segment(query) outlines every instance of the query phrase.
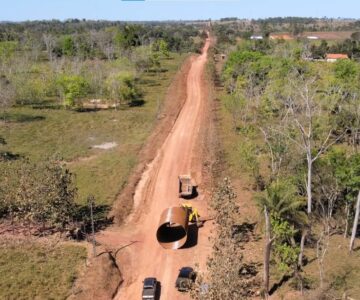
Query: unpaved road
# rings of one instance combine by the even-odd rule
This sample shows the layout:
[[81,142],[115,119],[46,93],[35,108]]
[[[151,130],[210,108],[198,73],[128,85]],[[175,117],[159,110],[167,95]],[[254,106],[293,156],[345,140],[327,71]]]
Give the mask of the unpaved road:
[[[184,266],[194,266],[197,262],[201,271],[205,269],[206,258],[212,249],[208,239],[212,224],[209,222],[197,232],[193,232],[190,241],[184,249],[174,250],[165,250],[158,243],[156,239],[156,232],[161,212],[168,207],[181,205],[183,201],[189,202],[199,209],[200,215],[204,216],[208,215],[205,191],[201,189],[203,162],[200,154],[202,128],[206,125],[206,91],[204,91],[204,72],[210,40],[207,38],[202,54],[193,59],[187,80],[187,97],[182,109],[170,133],[153,161],[143,175],[137,187],[134,198],[134,208],[132,213],[121,228],[104,231],[97,236],[97,240],[104,244],[117,249],[134,241],[136,242],[120,250],[117,255],[117,260],[125,280],[114,299],[141,299],[142,281],[145,277],[156,277],[161,283],[161,299],[165,300],[182,299],[189,299],[189,295],[177,292],[174,286],[179,269]],[[199,196],[192,201],[178,199],[178,174],[195,173],[196,180],[200,185]]]

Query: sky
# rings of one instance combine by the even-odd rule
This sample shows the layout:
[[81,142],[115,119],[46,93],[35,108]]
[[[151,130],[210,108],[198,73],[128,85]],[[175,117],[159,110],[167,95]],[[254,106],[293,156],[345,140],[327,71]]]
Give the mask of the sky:
[[14,21],[56,19],[62,20],[73,18],[99,20],[143,21],[154,20],[176,20],[217,19],[227,17],[250,18],[254,19],[261,18],[283,16],[322,17],[337,18],[360,18],[360,0],[344,0],[340,1],[332,0],[237,0],[199,0],[195,1],[185,0],[144,0],[140,1],[126,0],[0,0],[0,21]]

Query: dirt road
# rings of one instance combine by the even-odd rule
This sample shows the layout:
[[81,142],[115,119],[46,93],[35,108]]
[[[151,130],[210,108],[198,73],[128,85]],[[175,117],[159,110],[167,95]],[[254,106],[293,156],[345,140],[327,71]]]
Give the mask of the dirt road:
[[103,232],[98,235],[97,240],[115,248],[135,242],[119,251],[117,260],[124,277],[124,282],[115,298],[128,300],[135,299],[141,299],[142,281],[145,277],[156,277],[161,283],[161,299],[189,299],[188,295],[177,292],[174,286],[178,270],[184,266],[194,266],[198,262],[200,270],[204,270],[207,255],[211,248],[208,238],[212,225],[208,223],[198,231],[194,230],[185,248],[177,250],[165,250],[158,243],[156,239],[156,232],[161,212],[168,207],[181,205],[184,200],[178,199],[178,174],[195,173],[196,181],[200,184],[199,197],[189,202],[199,209],[200,215],[208,215],[205,192],[201,190],[203,162],[199,150],[201,138],[201,130],[206,124],[205,109],[206,101],[206,94],[203,83],[204,69],[207,59],[207,52],[211,41],[207,40],[201,55],[193,59],[187,80],[187,97],[183,107],[171,131],[154,160],[148,167],[137,187],[134,197],[134,207],[133,212],[121,228]]

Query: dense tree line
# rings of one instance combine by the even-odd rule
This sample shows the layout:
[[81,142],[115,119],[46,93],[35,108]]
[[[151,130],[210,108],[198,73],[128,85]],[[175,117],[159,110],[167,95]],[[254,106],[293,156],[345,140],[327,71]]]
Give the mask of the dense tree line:
[[[161,60],[171,59],[171,53],[197,52],[201,48],[203,41],[200,28],[190,24],[153,22],[149,23],[133,23],[98,21],[75,20],[61,21],[37,21],[17,23],[0,22],[0,115],[4,115],[5,108],[15,104],[21,105],[48,101],[57,102],[68,108],[78,106],[83,98],[94,98],[109,101],[115,106],[138,105],[142,103],[142,93],[137,83],[139,76],[144,72],[150,72],[157,73],[163,71]],[[124,71],[116,67],[117,61],[127,66]]]
[[[228,95],[224,99],[224,106],[232,117],[232,127],[239,139],[239,144],[236,144],[238,164],[251,175],[256,193],[255,198],[264,221],[264,298],[269,296],[270,268],[275,268],[275,262],[280,271],[293,278],[294,286],[300,290],[306,289],[306,280],[302,271],[304,264],[304,247],[315,247],[319,273],[320,289],[326,289],[325,261],[332,235],[342,233],[346,238],[350,236],[349,242],[349,252],[353,250],[357,230],[360,207],[359,139],[360,121],[358,96],[360,91],[357,83],[360,78],[360,67],[358,63],[350,60],[340,61],[334,64],[329,63],[302,61],[300,44],[262,42],[242,42],[236,51],[231,52],[224,67],[222,79]],[[239,278],[233,287],[242,280]]]
[[122,50],[133,47],[151,44],[154,40],[163,39],[168,45],[170,51],[194,51],[196,46],[192,38],[198,35],[199,29],[192,25],[187,25],[175,23],[168,23],[129,24],[122,22],[71,20],[63,22],[55,21],[39,21],[16,23],[0,23],[0,42],[16,42],[20,49],[33,49],[36,47],[50,52],[56,56],[78,56],[83,58],[94,57],[111,57],[115,56],[115,48]]

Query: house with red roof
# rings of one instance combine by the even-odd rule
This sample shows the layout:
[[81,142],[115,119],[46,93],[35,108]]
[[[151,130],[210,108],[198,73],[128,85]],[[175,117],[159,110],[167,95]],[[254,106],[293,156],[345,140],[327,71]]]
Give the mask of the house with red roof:
[[349,59],[348,55],[346,54],[333,53],[329,53],[327,54],[326,55],[325,60],[328,62],[336,62],[337,60],[344,59]]

